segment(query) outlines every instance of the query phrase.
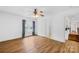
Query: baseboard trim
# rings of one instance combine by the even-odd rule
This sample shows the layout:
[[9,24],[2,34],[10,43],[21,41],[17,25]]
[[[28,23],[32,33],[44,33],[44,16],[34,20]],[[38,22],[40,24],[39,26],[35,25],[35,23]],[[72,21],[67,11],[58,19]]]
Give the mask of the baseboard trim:
[[9,39],[1,41],[0,42],[4,42],[11,41],[15,40],[22,39],[22,37],[16,37],[18,38]]

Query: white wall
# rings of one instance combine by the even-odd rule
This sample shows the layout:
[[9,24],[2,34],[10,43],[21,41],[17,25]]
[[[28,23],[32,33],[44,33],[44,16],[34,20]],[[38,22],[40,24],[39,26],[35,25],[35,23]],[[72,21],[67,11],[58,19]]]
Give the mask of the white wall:
[[[6,12],[0,11],[0,41],[3,41],[13,39],[20,37],[21,37],[22,33],[22,19],[24,19],[29,20],[25,22],[27,22],[30,23],[28,22],[32,23],[29,21],[32,21],[34,19],[30,17],[24,17],[17,15]],[[48,23],[49,25],[48,18],[50,17],[42,17],[40,18],[39,19],[37,23],[36,22],[37,27],[36,31],[38,31],[36,33],[42,36],[46,36],[47,37],[48,36],[49,28],[47,27],[49,27]],[[27,29],[28,33],[27,31],[26,35],[30,35],[30,32],[28,32],[33,30],[31,30]],[[31,26],[33,25],[31,24],[29,24],[28,25]],[[27,24],[26,23],[26,28],[27,26]]]
[[[67,10],[56,13],[53,14],[52,12],[54,11],[52,10],[50,15],[46,16],[46,15],[43,17],[39,18],[38,22],[39,21],[37,24],[38,25],[37,29],[37,33],[40,35],[44,36],[49,37],[50,32],[51,34],[51,38],[58,41],[64,42],[65,40],[65,31],[64,18],[65,16],[69,16],[79,13],[79,10],[78,12],[79,9],[70,9],[71,10]],[[22,31],[21,33],[22,29],[21,30],[22,23],[22,19],[26,19],[27,21],[27,18],[16,15],[11,14],[6,12],[0,12],[0,41],[4,41],[8,39],[13,39],[14,38],[21,37]],[[30,19],[29,17],[28,19]],[[52,29],[49,29],[50,28]]]
[[51,29],[52,33],[50,34],[52,34],[51,38],[56,40],[59,41],[64,42],[64,20],[63,15],[59,13],[60,14],[57,14],[53,16],[51,25],[52,31]]
[[76,9],[72,9],[63,11],[55,14],[54,15],[53,14],[51,18],[52,24],[51,23],[52,32],[51,30],[52,34],[51,38],[57,40],[58,41],[65,42],[65,22],[64,17],[67,16],[71,16],[76,14],[79,13],[79,9],[77,7]]
[[22,29],[21,30],[22,24],[21,19],[22,21],[23,17],[19,17],[19,16],[8,13],[4,12],[0,12],[0,41],[4,41],[8,39],[12,39],[16,38],[21,37],[21,33]]
[[43,17],[42,17],[38,19],[37,24],[37,31],[38,35],[49,37],[49,22],[50,24],[49,20],[50,22],[50,17],[49,16],[45,17],[47,16]]

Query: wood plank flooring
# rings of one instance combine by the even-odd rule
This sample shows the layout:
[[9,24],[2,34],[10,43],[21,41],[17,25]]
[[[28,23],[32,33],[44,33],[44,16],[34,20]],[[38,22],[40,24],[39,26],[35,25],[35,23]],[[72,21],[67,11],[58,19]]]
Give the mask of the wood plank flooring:
[[61,47],[60,52],[65,53],[79,53],[79,42],[73,41],[71,40],[67,40]]
[[68,40],[64,43],[57,41],[55,41],[55,40],[40,36],[30,36],[32,37],[27,37],[23,39],[19,38],[21,39],[10,40],[2,42],[0,42],[0,53],[79,53],[79,42],[74,41],[70,40]]
[[57,41],[47,38],[39,36],[32,36],[30,37],[29,37],[22,39],[11,40],[2,42],[0,42],[0,53],[50,53],[55,52],[56,53],[60,51],[60,47],[61,47],[63,43]]
[[21,47],[22,43],[22,39],[14,39],[16,40],[12,40],[1,42],[0,43],[0,52],[2,52],[5,53],[3,52],[7,53],[20,52],[22,51],[22,45]]

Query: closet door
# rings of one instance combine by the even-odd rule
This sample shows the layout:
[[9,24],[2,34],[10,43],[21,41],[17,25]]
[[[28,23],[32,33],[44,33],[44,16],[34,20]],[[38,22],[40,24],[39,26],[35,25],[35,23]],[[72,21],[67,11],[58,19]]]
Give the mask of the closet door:
[[33,23],[32,25],[32,20],[22,20],[22,38],[26,37],[27,36],[31,36],[33,31],[33,25],[32,27]]
[[31,20],[27,20],[25,26],[25,36],[29,36],[32,35],[33,30],[32,21]]

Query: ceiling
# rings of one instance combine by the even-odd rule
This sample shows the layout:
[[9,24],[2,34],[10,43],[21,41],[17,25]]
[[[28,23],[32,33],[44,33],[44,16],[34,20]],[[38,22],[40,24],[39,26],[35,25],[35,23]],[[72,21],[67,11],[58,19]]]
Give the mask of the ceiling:
[[50,15],[53,14],[64,11],[75,8],[79,8],[79,7],[65,6],[0,6],[0,11],[2,11],[14,14],[27,17],[31,15],[32,15],[34,9],[36,8],[40,10],[44,11],[45,16],[46,15]]

